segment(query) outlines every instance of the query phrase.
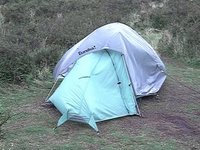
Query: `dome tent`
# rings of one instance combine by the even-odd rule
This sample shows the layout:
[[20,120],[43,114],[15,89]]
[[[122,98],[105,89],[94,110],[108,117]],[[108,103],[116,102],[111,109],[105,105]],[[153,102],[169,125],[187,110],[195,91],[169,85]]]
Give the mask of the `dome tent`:
[[137,97],[145,96],[155,94],[161,87],[166,77],[165,72],[165,67],[160,58],[153,49],[141,36],[128,26],[120,23],[111,23],[97,29],[83,39],[66,52],[56,66],[54,70],[54,76],[55,80],[64,76],[64,78],[62,82],[49,99],[62,114],[62,115],[58,122],[58,126],[68,120],[72,120],[87,123],[97,131],[96,122],[115,118],[130,115],[139,115],[139,111],[136,100]]

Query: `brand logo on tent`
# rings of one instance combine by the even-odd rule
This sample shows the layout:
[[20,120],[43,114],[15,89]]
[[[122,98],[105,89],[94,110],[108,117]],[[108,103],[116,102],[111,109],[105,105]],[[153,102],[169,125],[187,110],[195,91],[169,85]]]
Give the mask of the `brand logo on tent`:
[[85,54],[85,53],[93,50],[97,47],[94,46],[85,50],[81,51],[78,52],[79,55]]

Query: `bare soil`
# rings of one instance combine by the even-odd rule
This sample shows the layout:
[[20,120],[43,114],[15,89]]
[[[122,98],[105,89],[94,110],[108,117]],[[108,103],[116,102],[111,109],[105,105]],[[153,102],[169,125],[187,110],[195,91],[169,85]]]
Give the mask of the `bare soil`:
[[[200,109],[199,111],[200,94],[197,93],[191,90],[191,85],[184,86],[183,84],[178,84],[180,83],[175,81],[180,79],[176,76],[172,78],[168,77],[164,84],[160,90],[157,95],[145,97],[137,100],[142,116],[129,116],[101,122],[97,124],[100,131],[99,138],[109,138],[108,142],[115,143],[120,142],[119,138],[115,138],[111,135],[112,131],[119,130],[126,135],[133,136],[143,132],[149,136],[166,140],[174,139],[178,144],[184,146],[184,149],[188,149],[195,150],[200,149]],[[16,107],[12,110],[17,113],[28,114],[33,117],[13,123],[8,126],[4,125],[4,130],[12,132],[29,126],[34,126],[38,124],[42,125],[41,124],[50,129],[54,128],[60,116],[60,114],[56,108],[51,106],[44,107],[44,98],[40,96],[30,103],[22,105],[20,108]],[[54,144],[62,144],[64,143],[83,131],[92,136],[96,137],[96,133],[91,130],[87,131],[89,127],[87,125],[70,121],[58,128],[62,131],[52,136],[45,136],[42,142],[54,142]],[[178,67],[183,67],[178,64],[174,64]],[[42,120],[40,117],[46,117]],[[90,148],[95,149],[95,146]],[[41,113],[42,115],[38,118],[38,117]]]
[[[131,135],[136,134],[144,129],[153,132],[152,136],[157,136],[166,139],[171,138],[176,139],[178,143],[187,147],[194,150],[200,148],[200,112],[198,109],[194,109],[190,108],[191,104],[195,104],[200,102],[200,95],[183,86],[176,82],[172,79],[168,78],[161,89],[157,95],[145,97],[139,100],[138,101],[139,107],[143,117],[135,116],[130,116],[98,123],[99,128],[102,136],[106,135],[109,129],[111,124],[117,128],[123,129],[121,130]],[[68,132],[73,133],[74,128],[87,128],[87,126],[74,123],[68,122],[61,128],[67,128]],[[47,111],[57,119],[60,115],[54,107],[46,107]]]

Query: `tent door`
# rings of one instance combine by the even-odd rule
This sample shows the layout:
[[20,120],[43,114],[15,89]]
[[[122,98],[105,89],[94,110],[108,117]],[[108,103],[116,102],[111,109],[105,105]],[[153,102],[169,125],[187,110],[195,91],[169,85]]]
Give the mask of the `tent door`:
[[[110,50],[105,50],[109,56],[112,62],[113,66],[114,69],[117,77],[118,82],[117,83],[119,86],[120,91],[121,95],[122,98],[125,106],[127,110],[130,115],[135,114],[135,108],[137,111],[139,115],[139,112],[137,104],[135,95],[130,78],[126,64],[124,57],[124,55],[114,51]],[[134,104],[135,106],[132,105]]]

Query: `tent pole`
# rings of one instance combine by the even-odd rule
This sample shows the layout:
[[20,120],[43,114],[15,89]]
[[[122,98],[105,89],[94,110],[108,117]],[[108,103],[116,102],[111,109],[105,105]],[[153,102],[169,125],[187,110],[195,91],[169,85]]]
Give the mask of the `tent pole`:
[[47,102],[49,97],[57,83],[59,79],[60,78],[57,78],[49,92],[46,98],[45,97],[45,102]]

